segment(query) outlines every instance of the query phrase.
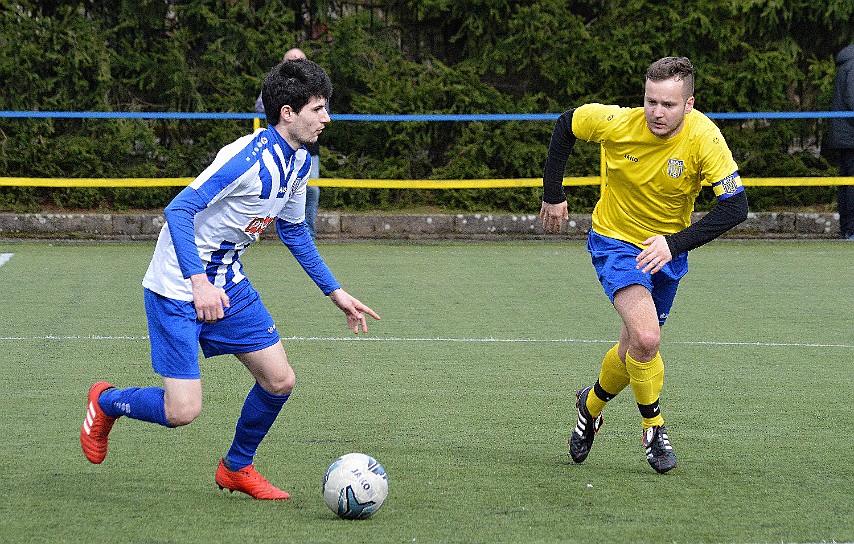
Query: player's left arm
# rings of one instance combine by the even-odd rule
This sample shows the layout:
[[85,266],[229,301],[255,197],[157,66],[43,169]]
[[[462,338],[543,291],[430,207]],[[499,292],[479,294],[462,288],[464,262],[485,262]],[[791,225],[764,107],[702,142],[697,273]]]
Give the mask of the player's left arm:
[[379,320],[380,316],[376,312],[348,293],[342,288],[320,255],[312,239],[304,222],[294,223],[278,217],[276,223],[277,232],[281,241],[285,244],[302,267],[322,291],[337,307],[343,311],[347,320],[347,326],[355,333],[368,330],[365,314]]
[[719,196],[717,205],[701,219],[683,230],[671,235],[657,235],[649,238],[643,242],[644,248],[636,258],[636,268],[641,269],[645,273],[656,273],[666,264],[678,255],[701,246],[717,238],[746,219],[748,212],[748,203],[746,194],[742,188],[738,192],[728,195]]
[[304,222],[294,223],[278,217],[276,221],[277,234],[304,270],[326,296],[341,287],[331,271],[320,255],[312,239]]
[[[748,215],[748,201],[745,191],[739,180],[739,186],[735,192],[719,194],[717,204],[700,220],[681,231],[665,237],[669,249],[674,256],[701,246],[715,239],[744,221]],[[733,176],[738,177],[737,171]]]
[[676,233],[651,237],[643,242],[644,248],[637,258],[637,268],[643,268],[644,272],[655,273],[676,256],[701,246],[717,238],[745,220],[748,214],[748,201],[736,164],[723,136],[716,127],[710,127],[701,136],[697,150],[700,167],[704,180],[710,184],[717,198],[717,205],[697,222]]
[[744,221],[748,215],[748,200],[738,171],[738,167],[723,136],[718,128],[709,123],[708,128],[701,133],[696,150],[699,162],[699,170],[705,182],[711,185],[717,199],[715,207],[696,223],[678,232],[665,237],[666,241],[671,253],[674,257],[710,242]]

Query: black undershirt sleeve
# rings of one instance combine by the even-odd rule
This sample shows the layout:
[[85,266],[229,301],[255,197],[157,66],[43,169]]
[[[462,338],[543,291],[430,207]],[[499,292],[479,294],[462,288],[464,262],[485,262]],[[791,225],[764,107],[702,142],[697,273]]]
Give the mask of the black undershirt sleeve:
[[563,113],[556,122],[550,142],[543,177],[543,201],[550,204],[558,204],[566,200],[566,195],[563,186],[563,179],[566,165],[577,138],[572,132],[572,120],[574,108]]
[[745,220],[748,214],[748,202],[746,193],[743,191],[723,200],[719,200],[713,209],[697,222],[689,226],[681,231],[665,237],[673,257],[701,246],[713,240]]

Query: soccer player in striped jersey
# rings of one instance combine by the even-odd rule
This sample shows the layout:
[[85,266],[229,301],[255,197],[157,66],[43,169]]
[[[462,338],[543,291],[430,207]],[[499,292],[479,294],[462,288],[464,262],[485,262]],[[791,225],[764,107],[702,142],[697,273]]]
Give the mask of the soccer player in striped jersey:
[[153,370],[163,378],[163,387],[116,387],[105,381],[96,382],[89,390],[86,415],[80,434],[81,446],[89,462],[100,463],[106,458],[109,432],[120,416],[175,428],[190,423],[202,412],[202,389],[198,357],[199,345],[205,357],[233,353],[255,379],[238,418],[233,443],[216,468],[215,481],[221,489],[244,492],[257,499],[289,499],[290,495],[274,486],[256,471],[253,462],[258,445],[266,435],[295,387],[295,377],[273,320],[244,272],[240,256],[273,222],[280,238],[321,291],[345,313],[348,327],[355,333],[367,332],[366,314],[379,320],[377,313],[343,290],[319,254],[304,222],[306,185],[311,166],[305,145],[316,141],[330,119],[326,107],[333,88],[324,69],[307,59],[281,62],[266,77],[262,91],[269,126],[242,137],[221,149],[212,163],[164,209],[166,222],[160,233],[154,254],[143,280]]
[[[748,204],[735,161],[719,129],[702,113],[694,109],[694,67],[688,58],[667,56],[651,64],[646,73],[643,107],[627,108],[613,105],[587,104],[563,113],[555,124],[544,169],[543,198],[540,215],[544,230],[558,233],[569,214],[562,182],[565,167],[577,138],[600,143],[605,165],[605,180],[593,214],[587,247],[601,283],[622,321],[619,341],[605,354],[597,381],[576,391],[577,422],[569,441],[569,451],[574,463],[584,462],[602,422],[602,412],[606,404],[630,384],[642,418],[643,442],[648,462],[660,474],[676,467],[676,457],[658,404],[664,378],[664,365],[660,350],[661,328],[669,314],[680,280],[688,270],[687,252],[715,239],[747,218]],[[694,202],[703,185],[711,185],[718,202],[702,219],[691,225]]]

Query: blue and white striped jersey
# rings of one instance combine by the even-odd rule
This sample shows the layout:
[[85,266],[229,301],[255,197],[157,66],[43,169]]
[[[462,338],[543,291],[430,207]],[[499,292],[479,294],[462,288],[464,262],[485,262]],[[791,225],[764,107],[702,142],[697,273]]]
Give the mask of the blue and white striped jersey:
[[210,281],[227,291],[244,278],[239,257],[246,247],[258,240],[263,230],[277,218],[295,225],[304,221],[306,187],[311,161],[304,147],[294,151],[274,128],[269,127],[245,136],[222,148],[211,164],[163,210],[167,221],[160,232],[154,254],[142,283],[144,287],[169,298],[193,301],[190,275],[206,272]]

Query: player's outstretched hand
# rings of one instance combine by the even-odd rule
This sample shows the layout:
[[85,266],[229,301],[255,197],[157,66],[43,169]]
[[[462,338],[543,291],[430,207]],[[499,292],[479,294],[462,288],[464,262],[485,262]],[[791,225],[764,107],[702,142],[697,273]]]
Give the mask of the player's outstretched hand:
[[340,288],[329,294],[329,298],[344,312],[347,320],[347,325],[354,333],[358,334],[360,329],[364,332],[368,332],[368,328],[365,316],[366,313],[377,320],[381,319],[379,315],[370,308]]

